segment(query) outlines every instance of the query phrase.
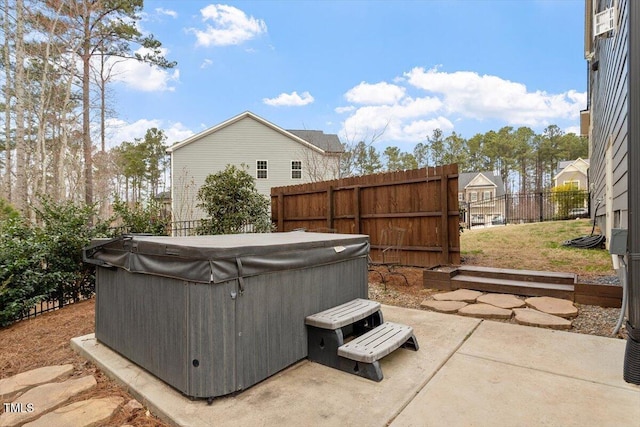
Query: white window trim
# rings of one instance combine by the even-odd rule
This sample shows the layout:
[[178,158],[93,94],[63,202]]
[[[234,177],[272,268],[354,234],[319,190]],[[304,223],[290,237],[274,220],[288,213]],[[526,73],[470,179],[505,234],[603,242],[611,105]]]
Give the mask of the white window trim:
[[[256,160],[256,179],[268,179],[268,160]],[[267,168],[260,168],[258,167],[260,162],[264,162],[266,167]],[[258,173],[262,171],[266,172],[264,177],[260,177]]]
[[[490,190],[483,190],[483,200],[491,200],[492,198],[492,191]],[[488,197],[484,197],[488,195]]]
[[563,181],[563,186],[566,185],[572,185],[573,183],[577,183],[577,187],[576,190],[580,190],[580,181],[578,180],[565,180],[567,181]]
[[617,26],[617,2],[614,2],[614,4],[598,13],[594,13],[593,28],[593,34],[595,38],[599,36],[607,33],[610,31],[615,31]]
[[[301,180],[303,175],[303,162],[300,160],[291,160],[290,164],[291,166],[291,175],[290,175],[292,180]],[[300,169],[294,169],[294,162],[298,162],[300,165]],[[293,174],[294,172],[295,171],[300,173],[300,177],[294,178]]]
[[469,193],[470,197],[470,202],[477,202],[478,200],[478,196],[477,192],[474,191]]

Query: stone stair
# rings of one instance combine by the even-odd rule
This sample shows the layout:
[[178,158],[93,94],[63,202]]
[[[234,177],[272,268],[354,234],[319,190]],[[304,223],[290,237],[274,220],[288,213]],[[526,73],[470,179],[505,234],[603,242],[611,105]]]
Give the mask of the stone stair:
[[459,289],[454,291],[436,294],[432,296],[432,300],[427,299],[421,303],[421,307],[433,311],[489,319],[497,319],[506,320],[514,317],[516,323],[531,326],[544,327],[554,329],[570,329],[572,325],[571,319],[577,316],[578,311],[573,302],[558,298],[550,297],[531,297],[524,299],[519,298],[511,294],[485,294],[476,290],[464,289]]
[[73,365],[57,365],[39,368],[19,374],[0,380],[0,400],[3,404],[0,408],[0,427],[28,426],[32,427],[69,426],[86,426],[99,425],[110,418],[121,405],[124,399],[117,397],[96,398],[81,401],[66,405],[71,398],[96,386],[96,380],[92,375],[76,378],[69,378],[73,371]]

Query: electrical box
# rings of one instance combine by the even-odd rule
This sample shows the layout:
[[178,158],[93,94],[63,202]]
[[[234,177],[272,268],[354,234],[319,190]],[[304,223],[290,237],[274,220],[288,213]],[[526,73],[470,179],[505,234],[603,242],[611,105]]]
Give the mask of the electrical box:
[[612,255],[627,255],[627,241],[628,229],[612,229],[611,234],[609,246],[609,250]]

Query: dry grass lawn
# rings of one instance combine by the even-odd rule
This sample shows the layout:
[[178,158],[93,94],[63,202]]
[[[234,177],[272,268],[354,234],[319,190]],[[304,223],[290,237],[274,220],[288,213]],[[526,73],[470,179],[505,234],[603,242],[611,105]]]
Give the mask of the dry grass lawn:
[[[615,274],[609,253],[603,249],[588,250],[562,246],[564,241],[591,234],[592,223],[589,219],[580,220],[558,221],[540,223],[499,226],[466,230],[460,235],[461,255],[464,264],[503,268],[508,268],[576,273],[582,278]],[[600,233],[596,227],[595,234]]]

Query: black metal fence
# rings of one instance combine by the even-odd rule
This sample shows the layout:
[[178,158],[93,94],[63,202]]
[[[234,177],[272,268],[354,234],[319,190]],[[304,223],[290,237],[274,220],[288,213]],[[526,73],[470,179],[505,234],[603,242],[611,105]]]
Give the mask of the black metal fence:
[[582,218],[590,218],[589,199],[589,192],[577,190],[558,192],[550,191],[531,193],[523,193],[509,194],[495,198],[472,202],[459,202],[460,222],[467,228],[483,226],[513,224]]
[[199,220],[190,220],[186,221],[177,221],[171,222],[169,236],[193,236],[197,234],[197,229],[202,221]]
[[75,298],[62,299],[52,299],[44,300],[36,304],[13,319],[12,323],[35,317],[42,314],[56,310],[75,303],[91,299],[93,295],[89,296],[79,296]]

